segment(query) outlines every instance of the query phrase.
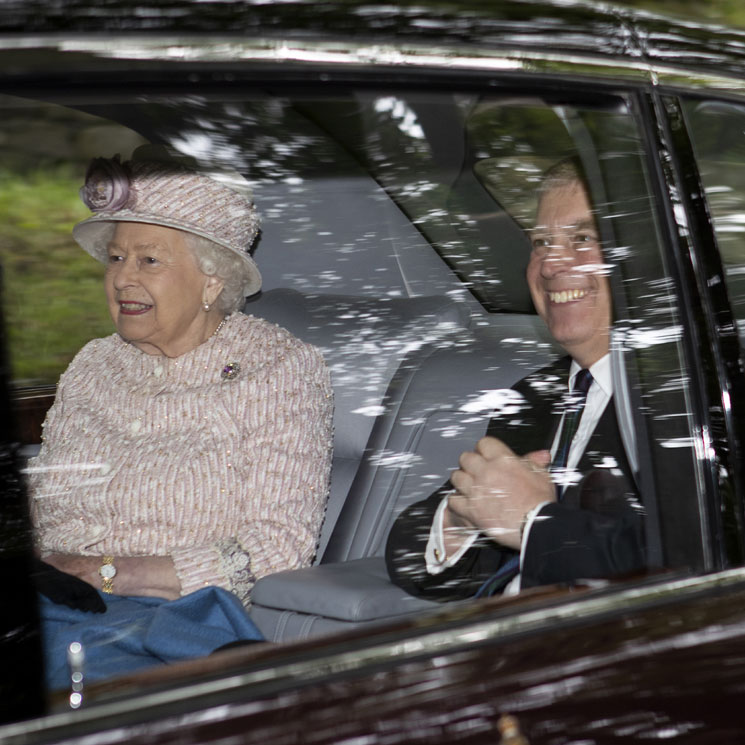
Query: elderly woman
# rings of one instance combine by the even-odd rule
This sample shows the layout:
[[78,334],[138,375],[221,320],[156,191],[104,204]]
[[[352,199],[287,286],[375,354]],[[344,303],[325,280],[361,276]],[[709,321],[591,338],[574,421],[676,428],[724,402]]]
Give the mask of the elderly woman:
[[266,574],[310,563],[325,508],[330,461],[332,401],[328,372],[318,351],[275,325],[238,312],[246,296],[260,290],[261,276],[248,251],[258,231],[258,216],[250,199],[229,185],[141,148],[128,163],[97,158],[91,165],[80,197],[95,214],[74,228],[73,237],[91,255],[106,264],[105,291],[116,334],[87,343],[61,377],[56,399],[46,418],[42,450],[29,469],[33,514],[43,561],[101,591],[111,604],[112,595],[177,599],[209,586],[231,591],[247,608],[253,583]]

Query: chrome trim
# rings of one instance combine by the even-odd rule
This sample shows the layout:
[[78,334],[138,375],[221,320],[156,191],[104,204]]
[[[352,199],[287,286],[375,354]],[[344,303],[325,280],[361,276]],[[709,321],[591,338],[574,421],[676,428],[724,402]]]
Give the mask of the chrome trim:
[[634,80],[649,80],[649,74],[639,59],[605,59],[599,56],[522,49],[496,50],[475,46],[464,55],[461,47],[425,46],[411,43],[393,44],[370,44],[341,41],[306,41],[259,39],[246,40],[241,37],[204,37],[159,35],[154,37],[120,35],[115,39],[72,35],[63,37],[41,36],[20,39],[10,36],[0,36],[0,51],[42,50],[91,55],[95,57],[132,61],[228,63],[243,62],[359,66],[400,66],[493,72],[507,71],[604,73]]
[[459,47],[417,45],[412,43],[398,44],[371,44],[343,41],[297,41],[286,39],[245,39],[241,37],[204,37],[159,35],[155,37],[122,34],[112,43],[111,39],[79,35],[19,38],[11,36],[0,36],[0,50],[46,50],[67,53],[82,53],[109,59],[196,62],[292,62],[335,65],[401,65],[499,71],[531,68],[532,62],[572,66],[579,64],[606,69],[617,69],[636,78],[646,76],[636,60],[605,60],[600,57],[573,56],[554,52],[535,52],[531,49],[493,50],[474,46],[471,54],[464,55]]
[[40,35],[33,37],[0,36],[0,52],[29,50],[89,54],[98,58],[127,61],[230,63],[248,62],[350,67],[402,67],[459,71],[502,72],[523,72],[617,78],[621,81],[647,82],[653,85],[713,90],[745,95],[745,62],[742,77],[730,73],[716,74],[685,69],[681,66],[647,62],[638,50],[634,50],[625,58],[531,48],[492,49],[474,44],[465,55],[462,46],[426,46],[408,42],[384,44],[374,44],[344,41],[326,41],[279,39],[248,39],[226,36],[208,38],[185,35],[159,35],[151,37],[123,34],[115,39],[73,35]]
[[627,58],[571,51],[559,51],[533,47],[502,49],[487,48],[476,43],[464,55],[462,46],[430,46],[410,42],[375,44],[342,40],[328,41],[281,39],[246,39],[241,36],[220,35],[207,38],[191,35],[158,35],[122,34],[115,38],[77,34],[40,34],[31,37],[0,36],[0,51],[44,50],[53,52],[87,54],[100,58],[131,61],[229,63],[244,62],[341,66],[345,67],[398,66],[417,68],[436,68],[455,71],[516,72],[602,76],[663,86],[716,90],[736,94],[745,92],[745,62],[742,77],[728,73],[716,74],[686,69],[682,66],[649,62],[638,48],[631,48]]
[[657,77],[657,86],[676,89],[699,90],[706,90],[712,93],[717,93],[745,94],[745,66],[742,78],[726,75],[716,75],[699,72],[684,71],[676,68],[657,65],[650,65],[649,70]]

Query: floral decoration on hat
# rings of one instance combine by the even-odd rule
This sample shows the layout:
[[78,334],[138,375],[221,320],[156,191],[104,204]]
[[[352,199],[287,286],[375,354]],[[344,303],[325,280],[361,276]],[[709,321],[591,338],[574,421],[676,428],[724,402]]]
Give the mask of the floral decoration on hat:
[[260,217],[253,202],[250,186],[242,175],[232,169],[206,170],[163,147],[145,145],[136,149],[130,160],[122,162],[119,156],[94,159],[88,168],[84,185],[80,190],[80,198],[94,214],[73,227],[73,237],[89,253],[100,261],[107,262],[106,247],[111,236],[107,228],[112,222],[139,222],[180,230],[202,237],[240,257],[242,264],[245,296],[253,294],[261,288],[261,275],[250,253],[260,229]]
[[92,212],[115,211],[121,209],[127,205],[130,195],[130,175],[117,154],[112,158],[97,158],[92,160],[87,171],[84,185],[80,190],[80,198]]

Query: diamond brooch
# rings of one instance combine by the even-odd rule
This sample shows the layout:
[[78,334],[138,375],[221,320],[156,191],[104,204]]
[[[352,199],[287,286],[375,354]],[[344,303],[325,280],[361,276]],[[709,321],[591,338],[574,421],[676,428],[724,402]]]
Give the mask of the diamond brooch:
[[222,380],[232,380],[236,378],[240,372],[240,366],[237,362],[232,362],[225,365],[222,370],[221,374]]

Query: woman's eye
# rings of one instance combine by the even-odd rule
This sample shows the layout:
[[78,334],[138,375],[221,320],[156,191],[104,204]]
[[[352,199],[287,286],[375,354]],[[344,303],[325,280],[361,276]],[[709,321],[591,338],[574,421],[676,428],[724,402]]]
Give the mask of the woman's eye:
[[122,257],[118,255],[110,254],[108,257],[108,262],[111,263],[116,263],[122,260]]
[[153,257],[148,256],[144,257],[143,262],[147,265],[154,265],[158,263],[158,260],[154,257]]

